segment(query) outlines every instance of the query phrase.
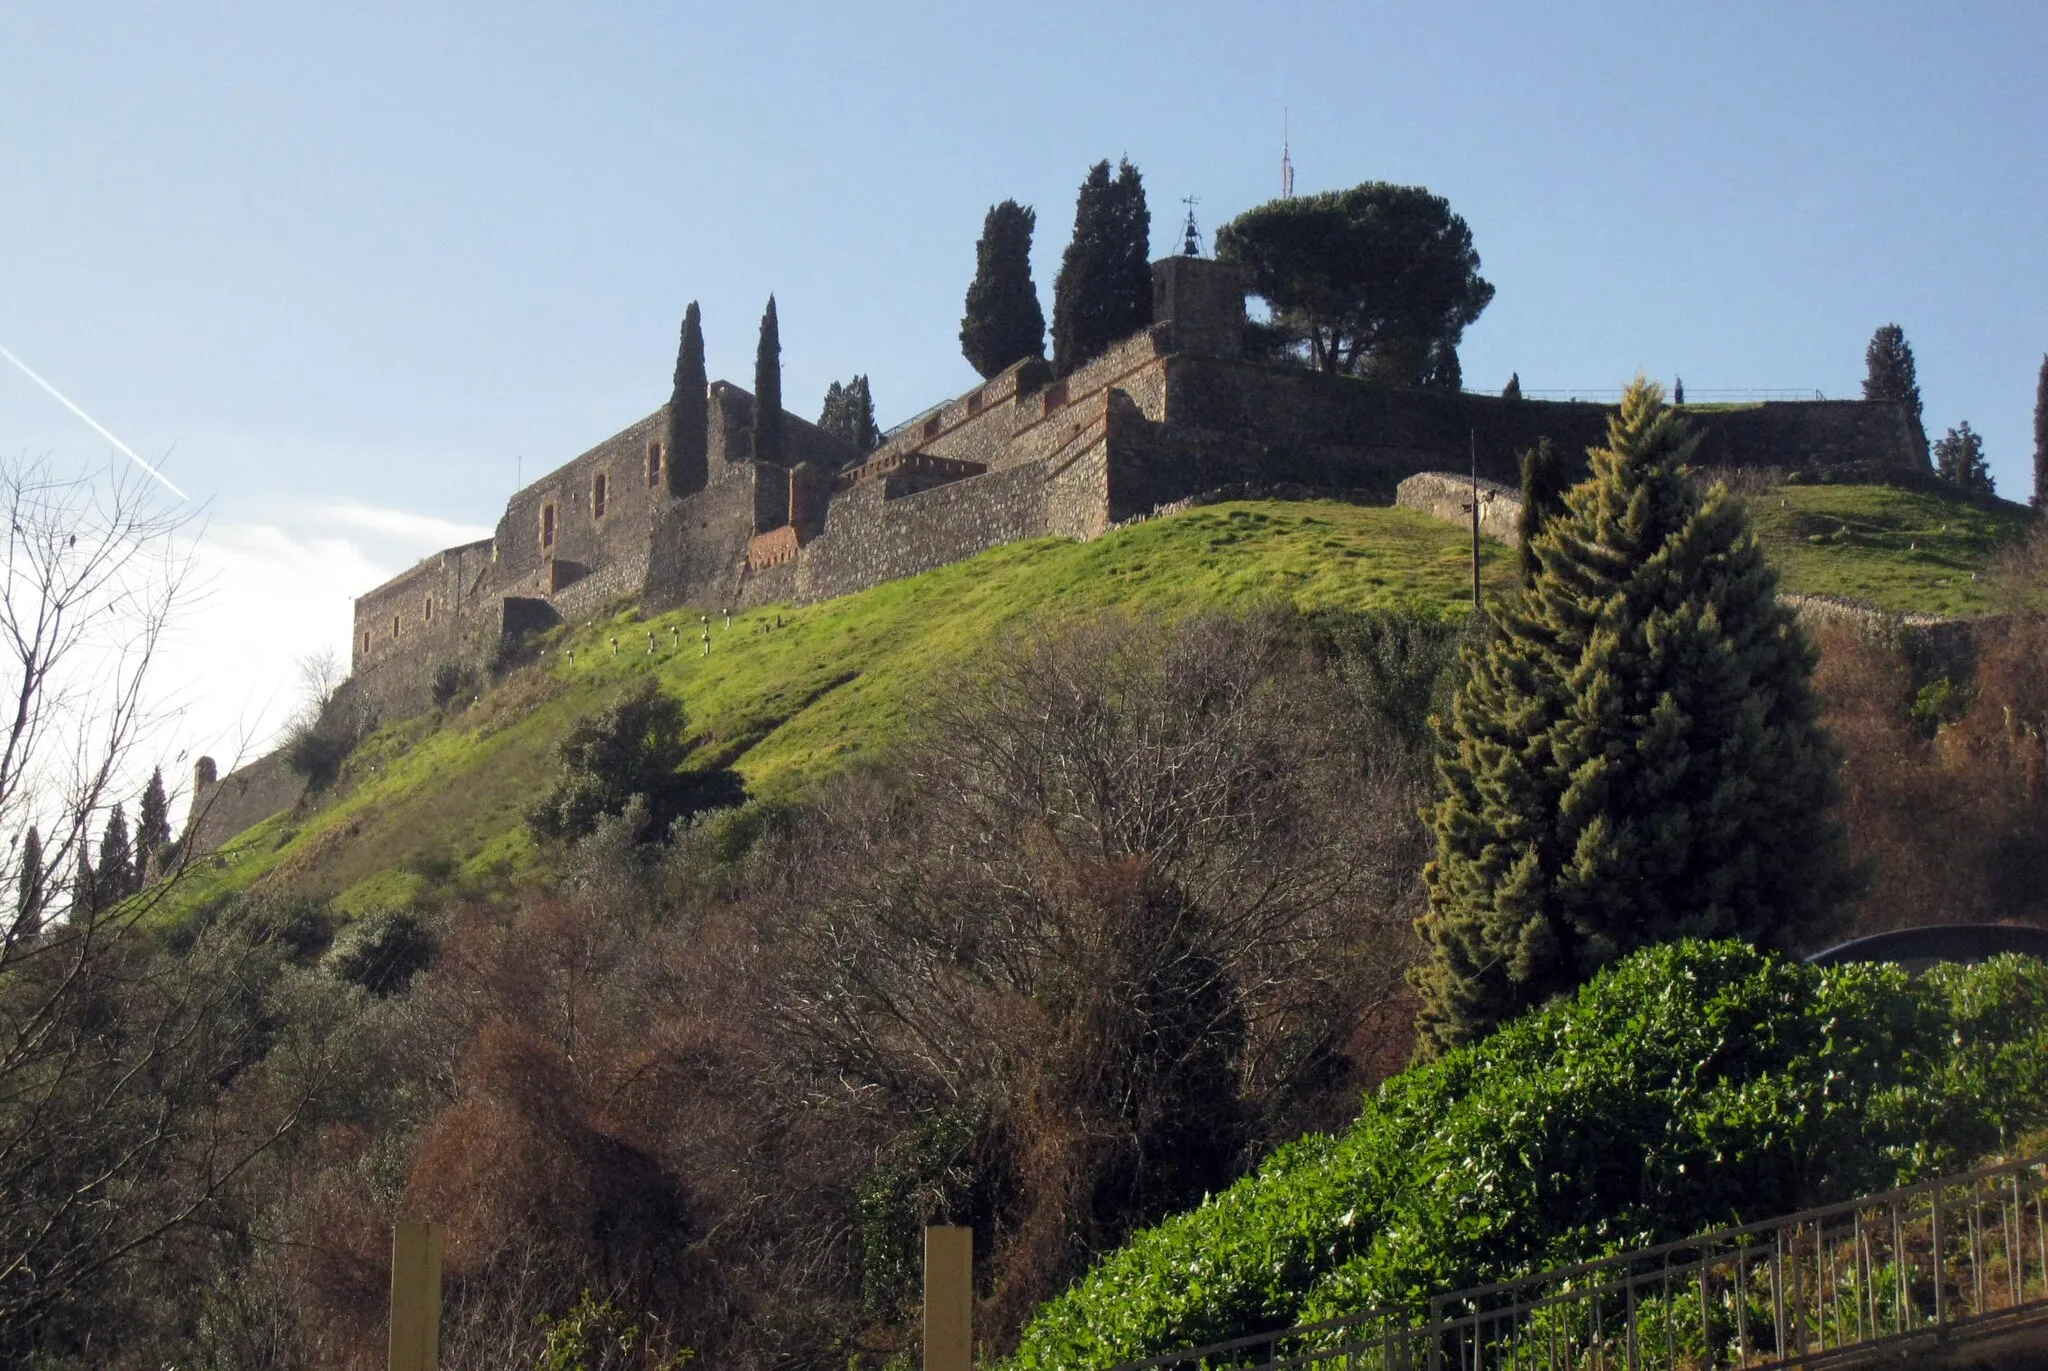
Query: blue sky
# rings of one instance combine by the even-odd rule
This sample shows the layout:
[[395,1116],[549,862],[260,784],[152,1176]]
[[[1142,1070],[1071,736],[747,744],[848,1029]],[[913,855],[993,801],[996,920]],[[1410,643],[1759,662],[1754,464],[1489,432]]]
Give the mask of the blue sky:
[[[1281,3],[1033,6],[588,4],[64,4],[11,0],[0,19],[0,341],[207,502],[213,597],[197,610],[188,671],[207,706],[274,723],[294,655],[347,641],[347,598],[437,546],[492,524],[516,477],[556,465],[665,400],[683,305],[702,301],[712,372],[748,384],[760,306],[777,293],[790,407],[810,412],[832,379],[868,372],[886,425],[972,382],[955,336],[982,213],[1005,196],[1037,206],[1036,276],[1045,302],[1087,164],[1126,154],[1144,170],[1160,253],[1177,240],[1180,196],[1196,194],[1205,229],[1276,193],[1283,106],[1303,192],[1380,179],[1428,185],[1468,219],[1497,297],[1461,350],[1468,385],[1580,390],[1616,386],[1639,368],[1699,391],[1757,386],[1855,395],[1871,330],[1896,320],[1916,350],[1931,435],[1965,418],[1985,436],[2001,491],[2025,497],[2035,379],[2048,340],[2048,4],[1409,5]],[[0,375],[0,450],[84,464],[105,461],[107,445],[11,371]]]

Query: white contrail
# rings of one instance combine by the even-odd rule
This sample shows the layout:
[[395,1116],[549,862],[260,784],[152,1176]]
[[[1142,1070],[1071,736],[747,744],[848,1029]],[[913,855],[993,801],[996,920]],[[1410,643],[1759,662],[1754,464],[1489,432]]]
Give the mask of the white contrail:
[[0,346],[0,354],[31,380],[168,489],[182,501],[190,498],[150,463],[93,418],[3,346]]

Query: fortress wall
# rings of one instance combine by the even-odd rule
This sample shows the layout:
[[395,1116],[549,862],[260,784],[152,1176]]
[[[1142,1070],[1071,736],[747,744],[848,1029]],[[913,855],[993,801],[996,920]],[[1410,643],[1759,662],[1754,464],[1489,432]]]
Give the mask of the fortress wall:
[[[658,451],[667,425],[665,406],[512,495],[497,531],[503,593],[546,598],[578,578],[610,569],[615,563],[644,564],[646,538],[654,516],[671,502],[659,467],[652,485],[648,481],[649,448]],[[552,547],[542,544],[547,510],[553,510],[554,539]],[[603,514],[598,513],[597,481],[604,477]]]
[[[707,443],[713,484],[721,479],[721,462],[727,472],[753,463],[752,438],[754,397],[747,391],[726,381],[711,383]],[[808,461],[832,473],[859,461],[862,455],[849,445],[785,409],[783,413],[784,463],[789,466]]]
[[721,605],[737,592],[738,568],[744,564],[747,544],[752,535],[759,477],[756,467],[750,465],[727,468],[719,481],[677,502],[657,520],[652,533],[643,602],[651,614],[689,603],[708,608]]
[[208,784],[202,779],[212,768],[211,758],[201,758],[184,829],[193,856],[214,851],[227,840],[275,814],[296,807],[306,791],[304,781],[285,767],[280,752],[274,751]]
[[493,540],[485,540],[436,553],[355,602],[351,674],[381,716],[398,717],[428,706],[432,674],[443,661],[464,661],[479,664],[488,659],[497,639],[500,613],[499,570],[493,558]]
[[1855,468],[1927,472],[1933,470],[1904,406],[1886,402],[1846,401],[1795,401],[1726,410],[1690,411],[1695,425],[1706,433],[1694,462],[1699,466],[1762,466],[1812,470]]

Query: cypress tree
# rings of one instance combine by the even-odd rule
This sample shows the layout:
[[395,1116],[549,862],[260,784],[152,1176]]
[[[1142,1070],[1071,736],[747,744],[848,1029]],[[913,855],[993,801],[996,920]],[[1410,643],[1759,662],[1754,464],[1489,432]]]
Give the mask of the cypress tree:
[[1413,975],[1425,1003],[1420,1021],[1424,1055],[1486,1034],[1496,1023],[1571,990],[1601,967],[1643,945],[1688,936],[1740,936],[1766,946],[1788,946],[1823,925],[1849,886],[1840,829],[1828,812],[1835,793],[1835,756],[1820,726],[1810,679],[1815,657],[1777,591],[1742,504],[1719,486],[1702,495],[1681,471],[1697,443],[1655,385],[1638,379],[1611,420],[1607,446],[1589,451],[1594,471],[1532,541],[1537,571],[1530,588],[1500,603],[1484,647],[1468,651],[1469,677],[1440,728],[1442,799],[1430,809],[1437,854],[1424,870],[1430,908],[1418,925],[1431,956]]
[[135,892],[131,882],[135,868],[126,818],[122,807],[117,804],[110,813],[100,841],[97,868],[94,884],[97,907],[106,908]]
[[1124,159],[1113,180],[1106,159],[1090,169],[1077,197],[1074,235],[1065,252],[1055,286],[1053,333],[1055,371],[1064,376],[1102,353],[1109,345],[1151,323],[1151,288],[1149,258],[1149,215],[1139,170]]
[[967,291],[960,336],[964,356],[983,378],[992,377],[1016,362],[1042,354],[1046,324],[1031,274],[1029,255],[1035,224],[1035,211],[1010,199],[988,209],[976,251],[977,271]]
[[1994,494],[1994,482],[1990,474],[1981,437],[1973,431],[1966,420],[1958,426],[1948,430],[1944,438],[1934,443],[1933,452],[1937,476],[1969,494]]
[[36,827],[31,823],[22,841],[15,916],[11,935],[18,939],[32,939],[40,932],[45,898],[46,873],[43,866],[42,844]]
[[1521,453],[1520,468],[1522,506],[1517,523],[1522,582],[1525,587],[1533,584],[1538,568],[1533,551],[1537,537],[1550,520],[1565,510],[1565,497],[1571,486],[1564,460],[1548,437],[1543,437],[1535,448]]
[[148,881],[150,863],[171,840],[168,802],[160,768],[156,768],[140,801],[135,837],[134,886],[139,889]]
[[754,405],[752,447],[754,460],[781,464],[784,451],[783,436],[779,331],[775,299],[771,293],[761,321],[755,366]]
[[1865,400],[1896,402],[1906,408],[1922,453],[1926,454],[1927,448],[1915,359],[1901,327],[1895,324],[1887,324],[1876,330],[1866,350],[1866,377],[1862,387]]
[[2048,354],[2044,354],[2037,384],[2037,395],[2034,416],[2034,459],[2032,504],[2035,509],[2048,512]]
[[1683,406],[1685,402],[1682,377],[1675,377],[1672,396],[1672,405],[1677,406]]
[[841,439],[864,455],[879,446],[881,435],[875,420],[872,398],[867,376],[858,373],[844,386],[835,380],[828,388],[817,425],[820,429]]
[[1462,389],[1462,368],[1455,344],[1440,340],[1431,346],[1421,384],[1426,388],[1458,391]]
[[1518,373],[1512,373],[1509,381],[1502,391],[1502,398],[1509,400],[1518,401],[1523,398]]
[[693,300],[688,306],[683,320],[665,436],[668,490],[672,496],[681,497],[702,489],[708,484],[708,383],[699,304]]

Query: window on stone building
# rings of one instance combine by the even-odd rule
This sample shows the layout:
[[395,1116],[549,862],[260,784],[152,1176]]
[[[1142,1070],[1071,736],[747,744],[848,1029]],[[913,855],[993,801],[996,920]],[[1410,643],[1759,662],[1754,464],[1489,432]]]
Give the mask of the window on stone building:
[[394,640],[398,639],[400,632],[400,620],[399,615],[394,613],[392,620],[392,635]]
[[593,478],[591,499],[593,518],[602,519],[606,515],[608,491],[608,474],[599,472]]
[[372,641],[371,633],[365,629],[362,640],[362,649],[365,654],[370,653]]
[[541,512],[540,543],[543,549],[552,549],[556,540],[556,506],[550,502],[543,505]]
[[651,442],[647,445],[646,458],[646,483],[649,488],[657,487],[661,475],[662,449],[660,442]]
[[430,593],[423,598],[423,622],[431,624],[433,616],[433,598]]

